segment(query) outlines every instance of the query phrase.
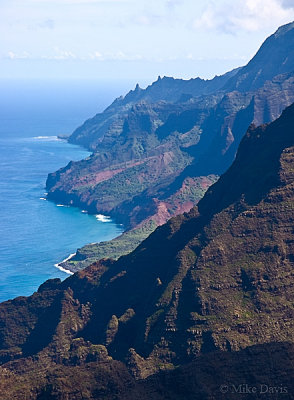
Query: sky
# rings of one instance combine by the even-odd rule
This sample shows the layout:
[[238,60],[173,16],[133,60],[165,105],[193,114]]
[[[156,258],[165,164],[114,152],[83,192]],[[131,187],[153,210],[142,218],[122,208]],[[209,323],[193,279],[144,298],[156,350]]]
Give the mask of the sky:
[[158,75],[172,76],[187,79],[198,76],[207,79],[247,63],[256,52],[264,40],[280,26],[294,20],[294,0],[0,0],[0,78],[11,79],[23,78],[56,79],[76,78],[85,79],[133,79],[143,83],[157,79]]

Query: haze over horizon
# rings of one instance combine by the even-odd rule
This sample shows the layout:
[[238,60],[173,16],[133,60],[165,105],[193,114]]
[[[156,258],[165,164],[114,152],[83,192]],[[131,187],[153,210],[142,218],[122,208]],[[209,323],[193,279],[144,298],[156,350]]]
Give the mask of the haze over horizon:
[[0,0],[0,32],[3,39],[0,45],[0,79],[47,79],[54,78],[135,80],[143,85],[164,75],[188,79],[197,76],[208,79],[239,66],[245,65],[256,52],[266,37],[275,31],[279,26],[294,20],[294,3],[288,0],[221,0],[217,1],[169,0],[73,0],[12,0],[8,2]]

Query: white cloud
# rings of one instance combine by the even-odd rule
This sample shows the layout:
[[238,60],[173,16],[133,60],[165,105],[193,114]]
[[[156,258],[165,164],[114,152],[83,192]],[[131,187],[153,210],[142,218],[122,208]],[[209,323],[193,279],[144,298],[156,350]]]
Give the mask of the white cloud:
[[130,61],[149,60],[148,58],[143,56],[140,54],[129,54],[122,51],[101,53],[101,52],[96,50],[86,55],[78,56],[73,51],[69,50],[60,49],[59,47],[55,47],[51,53],[44,55],[35,55],[25,51],[17,53],[13,51],[9,51],[4,58],[7,58],[11,60],[29,59],[34,60],[42,59],[45,60],[59,60],[63,61],[67,60],[100,61]]
[[7,57],[12,60],[14,60],[27,59],[31,57],[29,53],[25,51],[21,52],[23,53],[18,53],[11,51],[9,51],[6,57]]
[[[74,60],[78,58],[76,54],[71,51],[67,50],[60,49],[59,47],[54,47],[54,53],[52,54],[45,55],[41,56],[42,59],[53,60]],[[40,57],[35,57],[38,58]]]
[[92,60],[104,60],[104,58],[102,54],[98,51],[94,51],[94,52],[89,54],[89,58]]
[[133,61],[146,59],[141,55],[139,54],[127,54],[120,50],[114,53],[108,52],[104,54],[98,51],[95,51],[89,54],[90,55],[86,58],[93,60],[106,61]]
[[224,1],[217,4],[213,1],[210,1],[200,17],[194,20],[194,27],[197,29],[204,29],[215,30],[227,33],[234,33],[240,30],[251,32],[257,31],[261,29],[273,28],[288,22],[294,18],[294,5],[293,0],[237,0],[233,3],[230,1]]
[[44,29],[51,29],[51,30],[55,28],[55,21],[52,19],[47,19],[43,21],[38,24],[38,27]]
[[[154,71],[159,68],[159,61],[169,70],[169,65],[182,65],[183,72],[188,65],[196,65],[194,74],[198,74],[198,66],[213,60],[221,60],[221,63],[211,62],[210,70],[214,69],[216,73],[232,68],[240,64],[241,57],[246,57],[245,62],[253,55],[263,39],[283,24],[294,18],[294,0],[8,0],[0,0],[0,34],[3,39],[0,44],[0,57],[12,60],[28,58],[33,66],[38,59],[42,65],[46,65],[45,60],[64,60],[64,64],[89,65],[99,64],[99,68],[106,68],[110,63],[124,65],[138,65],[138,61],[142,60],[140,68],[134,67],[134,73],[141,68],[148,74],[150,66],[155,64]],[[231,33],[225,39],[219,32]],[[191,33],[191,26],[198,30]]]

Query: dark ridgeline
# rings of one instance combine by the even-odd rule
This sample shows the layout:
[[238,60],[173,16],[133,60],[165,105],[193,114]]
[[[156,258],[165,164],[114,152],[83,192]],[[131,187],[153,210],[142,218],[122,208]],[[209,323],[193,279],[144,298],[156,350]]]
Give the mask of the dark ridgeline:
[[75,270],[90,264],[93,259],[111,256],[116,258],[134,249],[155,227],[164,223],[171,217],[189,211],[200,200],[207,189],[232,163],[241,140],[250,124],[258,125],[270,122],[279,117],[284,108],[290,105],[294,100],[294,22],[282,27],[265,41],[256,55],[247,65],[211,80],[193,79],[187,81],[165,77],[159,79],[144,90],[138,86],[124,97],[119,98],[102,113],[87,121],[70,136],[69,142],[80,144],[94,151],[93,155],[86,160],[72,163],[49,176],[47,181],[48,197],[60,203],[75,205],[94,213],[100,213],[112,216],[128,229],[138,228],[134,232],[108,245],[89,247],[79,252],[75,260],[83,263],[69,263],[66,267]]
[[[0,399],[123,399],[127,400],[148,399],[228,399],[245,398],[290,399],[294,397],[293,377],[294,373],[294,273],[294,104],[272,123],[255,128],[251,126],[242,140],[235,160],[232,165],[208,191],[198,205],[188,213],[173,218],[154,232],[133,252],[117,261],[102,260],[79,272],[61,283],[58,279],[45,282],[34,295],[27,298],[22,297],[0,305],[0,353],[2,364],[0,371]],[[251,387],[256,389],[258,396],[252,397]]]

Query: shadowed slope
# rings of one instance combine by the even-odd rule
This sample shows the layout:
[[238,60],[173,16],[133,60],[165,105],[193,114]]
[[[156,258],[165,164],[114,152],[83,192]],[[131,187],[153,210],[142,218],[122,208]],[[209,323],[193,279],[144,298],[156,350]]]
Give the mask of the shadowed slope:
[[[76,206],[94,213],[101,213],[112,217],[129,231],[137,227],[142,232],[150,232],[149,227],[161,225],[173,216],[189,211],[200,200],[207,189],[232,163],[241,140],[251,123],[258,125],[271,122],[280,116],[282,111],[294,101],[294,53],[293,49],[294,27],[293,23],[284,26],[266,40],[250,63],[244,67],[211,81],[196,79],[186,81],[169,78],[160,79],[145,90],[138,87],[124,98],[117,99],[108,109],[89,120],[71,136],[70,141],[90,147],[95,153],[86,160],[73,163],[48,176],[47,184],[48,198],[60,203]],[[117,242],[82,249],[79,254],[83,254],[81,264],[77,258],[65,266],[75,271],[89,264],[96,254],[97,258],[112,255],[116,257],[134,249],[138,243],[132,245],[132,237],[138,238],[137,231],[121,237],[120,241],[125,244],[122,252],[117,252]],[[140,234],[140,241],[147,237]]]
[[[151,234],[134,252],[115,261],[103,260],[74,275],[61,283],[57,280],[46,282],[33,296],[2,303],[0,309],[2,318],[0,329],[3,366],[0,371],[8,383],[13,379],[16,387],[24,391],[31,386],[31,399],[62,398],[62,388],[74,399],[82,393],[83,398],[113,398],[139,398],[142,388],[154,399],[173,399],[172,388],[179,398],[223,398],[214,392],[225,377],[226,366],[232,384],[241,381],[262,384],[281,379],[282,384],[290,386],[288,377],[294,372],[278,360],[279,351],[287,353],[288,361],[292,363],[294,336],[294,277],[293,273],[294,251],[294,104],[274,123],[256,128],[251,127],[242,141],[236,159],[231,167],[207,193],[197,207],[186,214],[174,218]],[[138,379],[144,379],[161,370],[167,370],[192,362],[191,366],[146,380],[138,385],[129,374]],[[68,382],[76,382],[87,382],[87,389],[81,384],[74,395]],[[59,364],[64,366],[65,382],[60,381]],[[38,378],[32,383],[32,372],[38,371]],[[177,386],[177,379],[192,382]],[[273,361],[271,369],[266,368],[269,358]],[[242,361],[243,368],[240,372],[238,356]],[[220,351],[240,353],[224,355]],[[47,315],[49,326],[45,325]],[[132,390],[125,392],[127,386]]]

